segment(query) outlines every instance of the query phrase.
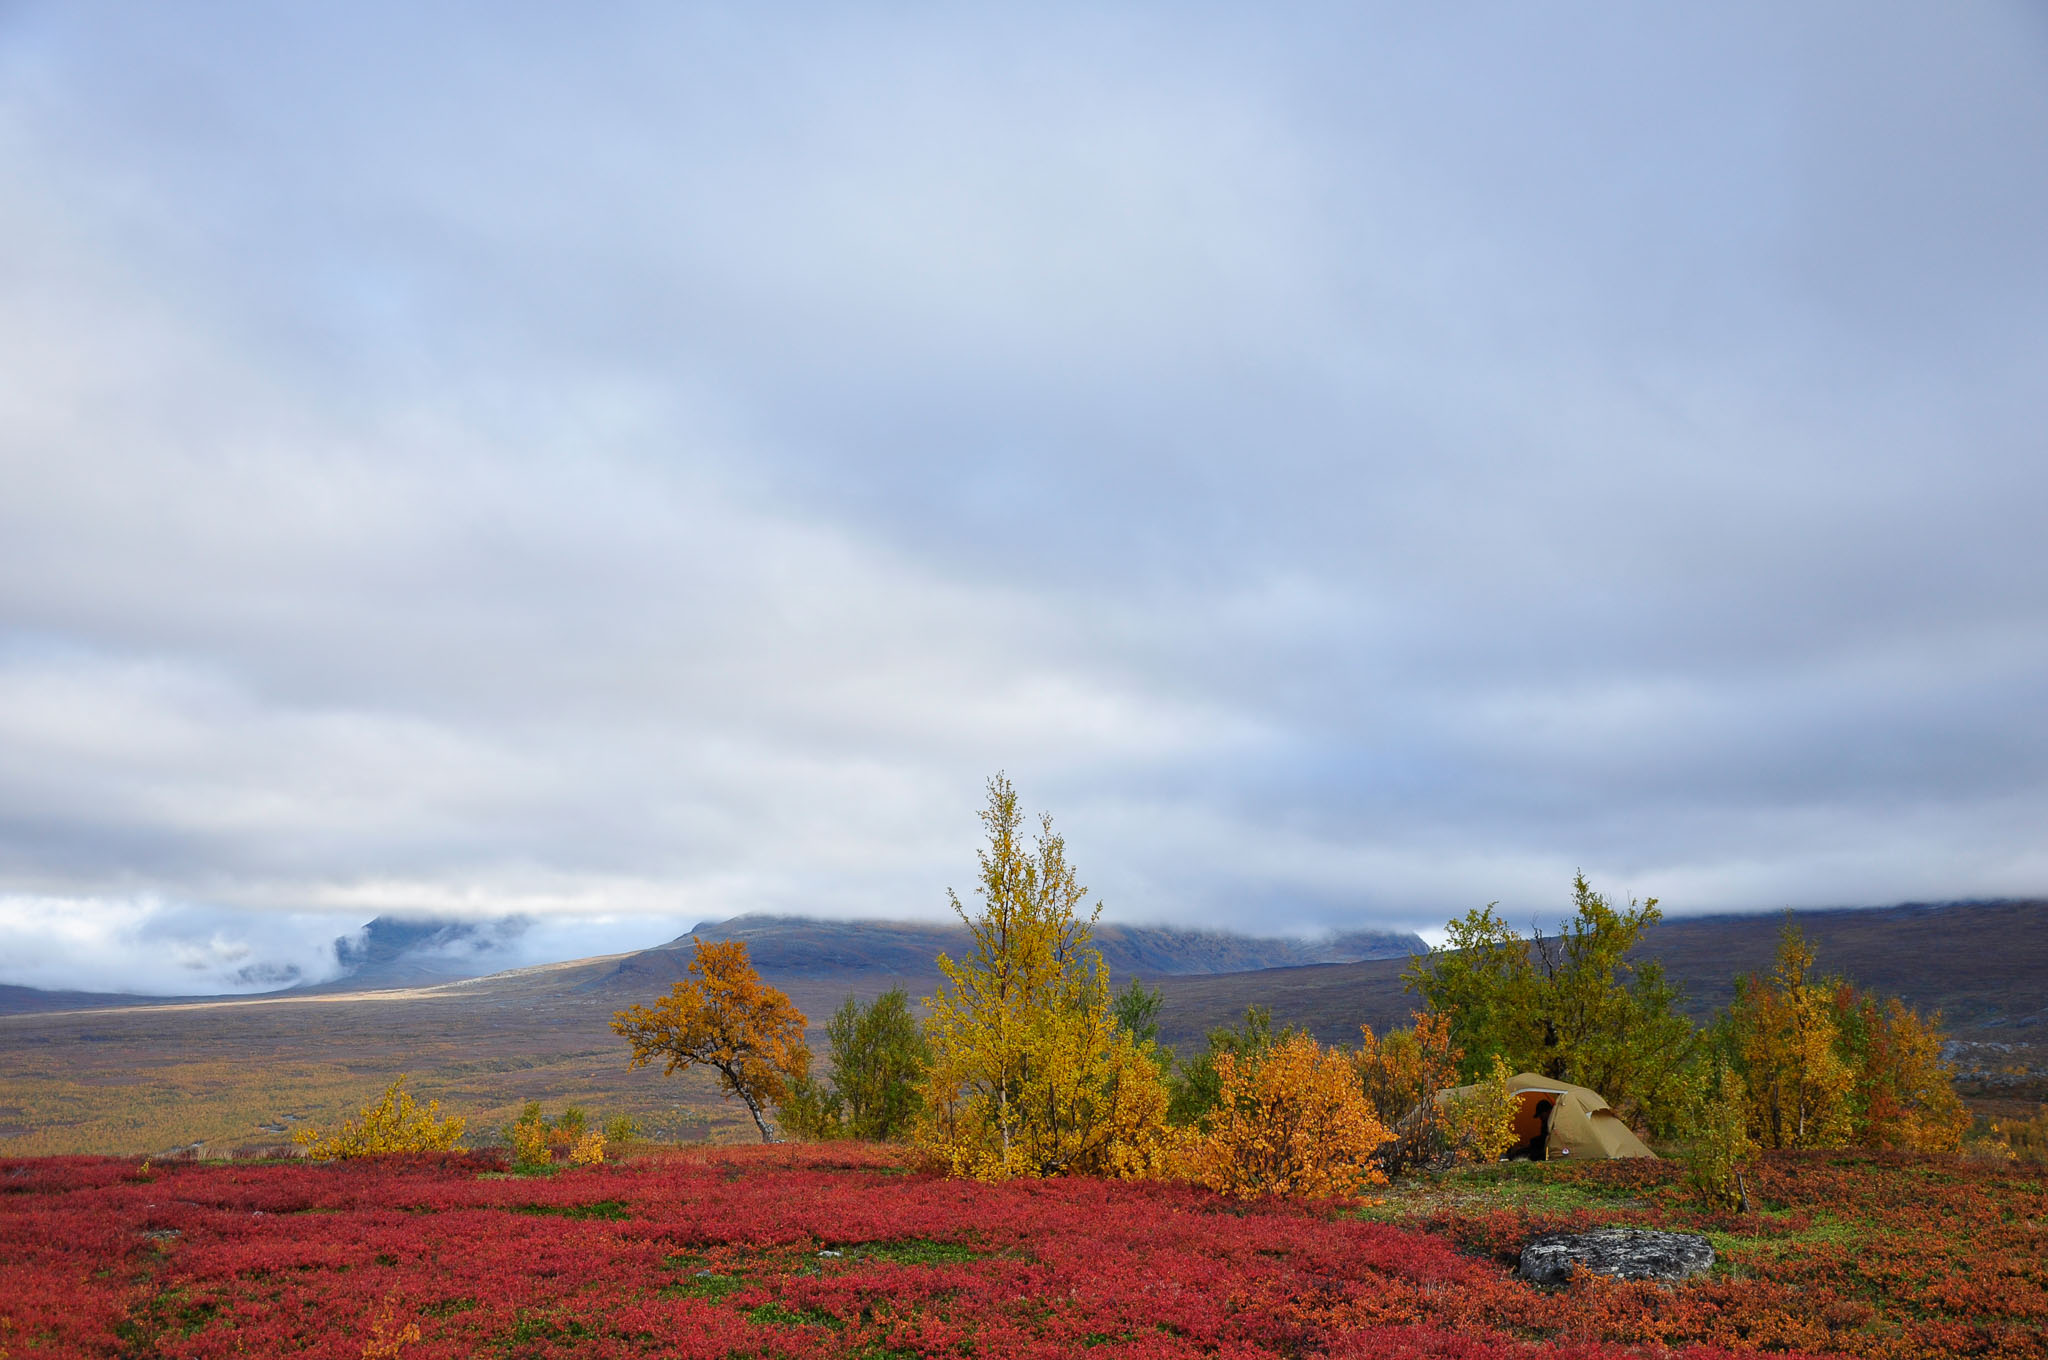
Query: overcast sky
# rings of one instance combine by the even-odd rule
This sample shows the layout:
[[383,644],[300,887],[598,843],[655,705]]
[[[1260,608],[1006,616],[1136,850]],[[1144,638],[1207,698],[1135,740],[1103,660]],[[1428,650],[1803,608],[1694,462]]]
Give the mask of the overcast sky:
[[1000,768],[1057,821],[1111,918],[1280,931],[1431,924],[1496,898],[1518,919],[1561,907],[1574,869],[1679,912],[2043,893],[2048,872],[2048,17],[2020,4],[1839,5],[835,7],[0,5],[0,982],[194,992],[323,975],[333,934],[384,912],[533,916],[535,957],[655,944],[693,921],[751,911],[932,916],[971,881],[983,780]]

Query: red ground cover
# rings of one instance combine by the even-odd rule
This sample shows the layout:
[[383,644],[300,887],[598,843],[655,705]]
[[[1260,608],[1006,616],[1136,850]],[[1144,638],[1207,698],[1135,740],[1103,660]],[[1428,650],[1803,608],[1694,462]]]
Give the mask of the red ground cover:
[[[1764,1172],[1777,1215],[1731,1226],[1777,1246],[1727,1275],[1672,1289],[1592,1283],[1545,1295],[1510,1278],[1507,1255],[1551,1219],[1521,1211],[1447,1216],[1427,1230],[1359,1220],[1338,1207],[1238,1203],[1182,1186],[1078,1181],[983,1186],[908,1171],[888,1150],[837,1146],[704,1150],[537,1178],[508,1178],[485,1156],[401,1159],[331,1165],[161,1165],[144,1176],[134,1161],[59,1159],[0,1162],[0,1349],[16,1360],[48,1356],[666,1356],[1183,1356],[1490,1357],[1532,1354],[1590,1357],[1675,1350],[1698,1359],[1762,1350],[2042,1357],[2044,1200],[2040,1176],[1925,1164],[1783,1159]],[[1569,1169],[1628,1199],[1625,1207],[1575,1213],[1574,1221],[1678,1221],[1667,1167]],[[1821,1205],[1869,1201],[1915,1234],[1883,1249],[1816,1231]]]

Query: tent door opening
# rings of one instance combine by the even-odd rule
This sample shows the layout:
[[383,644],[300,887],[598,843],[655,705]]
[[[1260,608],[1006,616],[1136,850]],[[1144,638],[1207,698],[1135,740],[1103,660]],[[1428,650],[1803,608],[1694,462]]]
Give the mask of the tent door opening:
[[1551,1139],[1545,1137],[1546,1129],[1545,1113],[1539,1113],[1538,1106],[1548,1104],[1550,1121],[1554,1122],[1555,1110],[1565,1093],[1561,1091],[1527,1088],[1517,1092],[1517,1108],[1514,1123],[1516,1142],[1504,1156],[1502,1160],[1525,1159],[1541,1161],[1549,1159]]

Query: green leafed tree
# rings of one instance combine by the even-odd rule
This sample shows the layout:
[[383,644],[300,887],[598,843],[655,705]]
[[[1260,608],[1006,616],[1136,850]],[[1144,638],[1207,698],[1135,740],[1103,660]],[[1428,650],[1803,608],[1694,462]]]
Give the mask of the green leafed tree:
[[1627,1120],[1663,1131],[1680,1117],[1689,1097],[1686,1070],[1697,1044],[1695,1027],[1678,1009],[1679,996],[1657,963],[1630,958],[1648,926],[1662,918],[1655,898],[1618,907],[1578,874],[1573,881],[1573,914],[1554,936],[1537,929],[1526,938],[1508,926],[1489,905],[1449,924],[1447,943],[1414,963],[1403,980],[1436,1011],[1451,1017],[1453,1043],[1464,1052],[1462,1071],[1468,1081],[1486,1076],[1498,1056],[1514,1071],[1529,1071],[1597,1089]]
[[800,1136],[815,1139],[843,1137],[874,1141],[906,1139],[922,1106],[920,1086],[930,1061],[929,1048],[905,992],[897,986],[867,1004],[849,996],[827,1024],[829,1081],[808,1077],[791,1085],[789,1098],[779,1109],[785,1126]]
[[1725,1058],[1714,1062],[1697,1064],[1692,1077],[1693,1091],[1681,1129],[1686,1138],[1682,1159],[1688,1183],[1699,1198],[1710,1207],[1747,1210],[1747,1188],[1742,1176],[1744,1166],[1754,1158],[1757,1149],[1749,1129],[1749,1095],[1742,1077]]
[[1459,1076],[1471,1082],[1490,1069],[1494,1057],[1501,1057],[1515,1072],[1528,1069],[1530,1056],[1541,1047],[1540,990],[1529,941],[1509,927],[1490,903],[1448,923],[1446,943],[1411,963],[1403,978],[1405,987],[1425,998],[1427,1009],[1450,1020],[1450,1044],[1461,1053]]
[[1132,978],[1126,987],[1112,996],[1111,1013],[1117,1025],[1151,1060],[1170,1089],[1175,1062],[1174,1050],[1158,1043],[1158,1015],[1164,1000],[1159,987],[1145,988],[1138,979]]
[[1295,1033],[1291,1026],[1275,1032],[1270,1008],[1251,1004],[1239,1026],[1214,1029],[1207,1033],[1205,1050],[1181,1066],[1170,1087],[1169,1121],[1179,1127],[1193,1127],[1218,1105],[1223,1085],[1218,1059],[1227,1054],[1241,1066],[1253,1064],[1276,1045]]

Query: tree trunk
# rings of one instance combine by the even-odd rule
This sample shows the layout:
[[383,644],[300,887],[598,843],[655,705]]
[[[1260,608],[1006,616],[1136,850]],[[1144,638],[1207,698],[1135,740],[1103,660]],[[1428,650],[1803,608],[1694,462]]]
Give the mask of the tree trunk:
[[778,1141],[763,1118],[761,1110],[753,1098],[743,1094],[742,1099],[754,1121],[764,1143],[773,1143]]

